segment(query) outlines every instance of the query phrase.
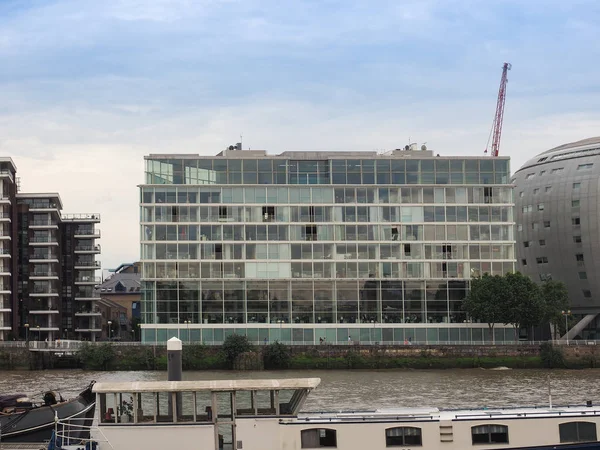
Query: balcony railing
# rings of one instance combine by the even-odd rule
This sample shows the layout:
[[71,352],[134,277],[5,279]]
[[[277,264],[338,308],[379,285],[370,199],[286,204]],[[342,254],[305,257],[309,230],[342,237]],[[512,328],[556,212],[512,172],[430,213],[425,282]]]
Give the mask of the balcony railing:
[[99,245],[94,245],[92,246],[79,246],[75,247],[75,251],[95,251],[100,252],[101,250],[101,246]]
[[45,287],[47,288],[33,287],[35,288],[31,291],[35,294],[45,294],[54,295],[58,294],[58,291],[50,288]]
[[79,236],[94,237],[99,238],[100,236],[100,230],[78,229],[74,231],[74,235]]
[[30,260],[47,260],[58,259],[58,257],[56,254],[48,253],[34,253],[30,258]]
[[0,212],[0,219],[10,219],[11,217],[12,216],[8,213],[2,212]]
[[100,221],[100,214],[96,213],[83,213],[81,214],[62,214],[61,216],[61,220],[66,221],[83,221],[87,220],[94,221]]
[[0,255],[9,255],[11,254],[10,249],[6,249],[0,248]]
[[39,243],[58,243],[56,239],[57,238],[51,237],[52,236],[46,237],[34,236],[31,240],[30,238],[30,242]]
[[34,221],[30,223],[30,225],[35,226],[58,226],[58,223],[55,222],[50,220],[34,220]]
[[0,195],[0,201],[10,201],[10,197],[5,195]]
[[99,277],[88,276],[84,277],[79,277],[75,279],[75,282],[78,283],[94,283],[98,284],[101,283],[101,278]]
[[57,272],[49,271],[35,271],[31,273],[30,272],[30,276],[37,277],[57,277],[58,275],[58,273]]
[[8,176],[11,181],[14,181],[13,174],[13,173],[7,170],[0,170],[0,176]]

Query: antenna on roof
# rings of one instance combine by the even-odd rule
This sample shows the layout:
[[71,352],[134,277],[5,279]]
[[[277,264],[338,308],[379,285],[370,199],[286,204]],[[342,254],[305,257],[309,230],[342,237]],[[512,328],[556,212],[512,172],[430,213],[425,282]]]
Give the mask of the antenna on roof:
[[240,134],[240,148],[238,149],[242,150],[243,149],[242,144],[243,141],[242,140],[243,134]]

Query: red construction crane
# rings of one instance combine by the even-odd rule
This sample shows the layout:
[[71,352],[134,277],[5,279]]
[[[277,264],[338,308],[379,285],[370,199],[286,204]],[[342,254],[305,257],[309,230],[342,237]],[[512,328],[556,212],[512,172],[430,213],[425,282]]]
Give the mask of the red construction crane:
[[506,95],[507,75],[508,70],[511,70],[512,65],[509,63],[504,63],[498,96],[495,117],[486,146],[485,153],[487,154],[490,141],[493,134],[491,156],[496,157],[499,155],[501,135],[502,131],[503,119]]

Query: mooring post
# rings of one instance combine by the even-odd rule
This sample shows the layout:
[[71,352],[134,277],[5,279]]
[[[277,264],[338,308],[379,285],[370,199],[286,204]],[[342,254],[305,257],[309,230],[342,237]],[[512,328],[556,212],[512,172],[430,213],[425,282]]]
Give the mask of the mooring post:
[[[168,381],[182,381],[182,341],[175,336],[167,341],[167,351],[168,373]],[[176,416],[181,417],[182,409],[182,397],[181,393],[177,393],[177,398],[176,402],[177,406]],[[170,392],[169,397],[169,415],[174,414],[172,402],[172,395]],[[176,421],[176,417],[174,417],[172,421]]]

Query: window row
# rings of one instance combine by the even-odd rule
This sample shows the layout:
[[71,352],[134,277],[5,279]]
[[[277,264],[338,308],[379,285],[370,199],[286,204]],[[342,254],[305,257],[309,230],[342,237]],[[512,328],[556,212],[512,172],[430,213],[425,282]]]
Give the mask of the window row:
[[513,227],[508,225],[382,225],[310,225],[211,225],[142,225],[142,241],[177,241],[181,242],[194,241],[237,241],[241,242],[256,241],[424,241],[438,241],[442,240],[459,241],[511,241],[513,237]]
[[506,184],[509,177],[509,162],[504,159],[492,160],[478,159],[452,160],[439,158],[419,159],[388,159],[318,160],[256,159],[224,159],[146,160],[146,182],[150,184],[429,184],[461,184],[465,183]]
[[265,204],[311,203],[364,204],[417,204],[421,203],[480,204],[510,204],[513,200],[511,187],[459,187],[447,188],[441,187],[367,188],[326,188],[290,188],[286,187],[258,188],[251,187],[241,188],[202,188],[168,187],[162,188],[142,187],[140,200],[142,204],[164,203],[169,204],[250,204],[254,203]]

